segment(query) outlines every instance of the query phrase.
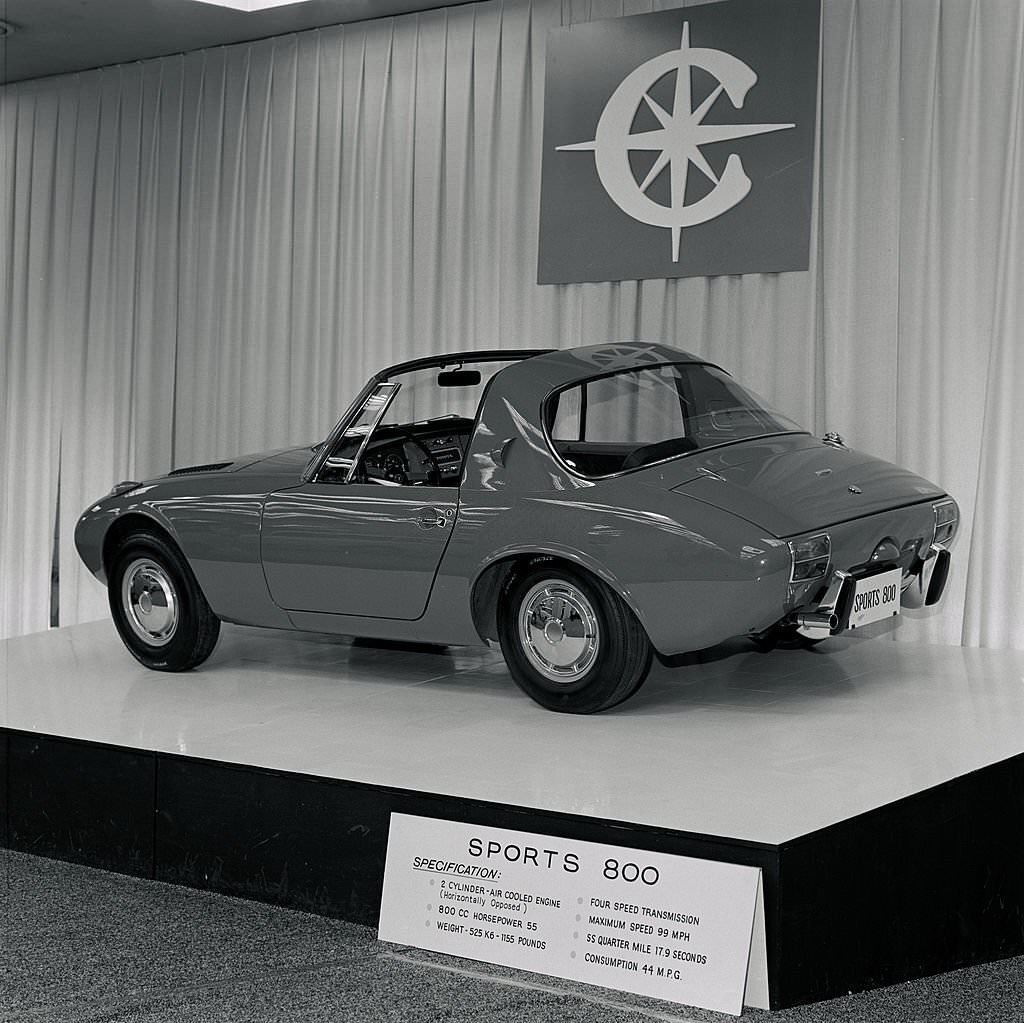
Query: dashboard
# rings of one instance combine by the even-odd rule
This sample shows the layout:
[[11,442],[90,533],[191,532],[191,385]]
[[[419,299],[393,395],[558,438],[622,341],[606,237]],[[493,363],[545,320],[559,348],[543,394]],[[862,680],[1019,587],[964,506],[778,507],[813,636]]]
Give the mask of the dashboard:
[[465,453],[473,421],[456,417],[447,417],[441,420],[406,426],[384,426],[375,432],[363,456],[361,469],[357,471],[357,478],[386,485],[424,485],[459,486]]

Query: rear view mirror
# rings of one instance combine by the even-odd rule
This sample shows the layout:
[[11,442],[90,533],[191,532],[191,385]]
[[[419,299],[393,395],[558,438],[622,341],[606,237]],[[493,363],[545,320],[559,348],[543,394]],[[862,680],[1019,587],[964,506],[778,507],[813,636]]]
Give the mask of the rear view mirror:
[[459,369],[440,372],[437,378],[437,382],[440,387],[460,387],[478,385],[481,380],[481,374],[478,370]]

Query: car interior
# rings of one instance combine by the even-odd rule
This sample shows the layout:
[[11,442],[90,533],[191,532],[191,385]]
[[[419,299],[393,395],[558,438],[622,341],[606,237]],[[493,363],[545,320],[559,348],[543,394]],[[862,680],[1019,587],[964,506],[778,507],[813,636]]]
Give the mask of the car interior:
[[500,366],[488,363],[488,370],[483,374],[477,369],[425,369],[406,373],[378,385],[321,468],[318,477],[323,482],[373,483],[383,486],[458,486],[475,417],[486,383]]
[[375,431],[360,460],[353,478],[359,482],[372,482],[389,485],[459,486],[463,463],[473,425],[472,419],[453,414],[421,423],[385,425]]

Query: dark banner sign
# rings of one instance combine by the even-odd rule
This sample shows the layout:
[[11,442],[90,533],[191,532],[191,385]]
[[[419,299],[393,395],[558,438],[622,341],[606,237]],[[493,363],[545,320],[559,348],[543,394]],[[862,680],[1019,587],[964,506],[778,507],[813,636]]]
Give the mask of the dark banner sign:
[[804,270],[808,267],[820,18],[819,0],[728,0],[721,2],[552,30],[548,38],[538,271],[539,284]]

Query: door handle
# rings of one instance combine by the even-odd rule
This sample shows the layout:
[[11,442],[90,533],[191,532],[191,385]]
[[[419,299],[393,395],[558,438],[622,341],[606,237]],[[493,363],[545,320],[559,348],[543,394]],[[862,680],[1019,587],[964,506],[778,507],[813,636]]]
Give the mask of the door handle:
[[448,519],[444,512],[436,508],[430,507],[419,509],[418,524],[422,529],[439,528],[444,528],[448,523]]

